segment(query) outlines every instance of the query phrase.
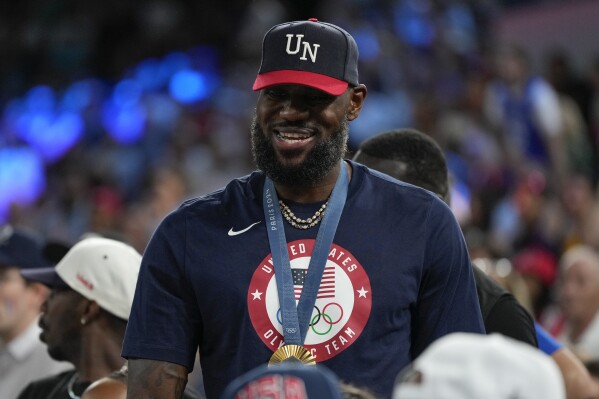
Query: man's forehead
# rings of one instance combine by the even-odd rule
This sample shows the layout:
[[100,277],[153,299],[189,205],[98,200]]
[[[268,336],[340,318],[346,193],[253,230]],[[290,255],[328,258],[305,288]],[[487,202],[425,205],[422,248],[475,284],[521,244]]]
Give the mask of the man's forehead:
[[336,98],[340,96],[335,96],[323,91],[309,86],[298,84],[282,84],[278,85],[274,85],[261,90],[263,91],[274,90],[278,90],[300,94],[317,95],[327,96],[332,98]]

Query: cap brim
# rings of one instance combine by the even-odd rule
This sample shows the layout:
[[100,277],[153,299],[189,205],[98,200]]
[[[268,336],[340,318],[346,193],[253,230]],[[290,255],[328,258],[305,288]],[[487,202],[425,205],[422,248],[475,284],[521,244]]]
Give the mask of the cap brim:
[[55,271],[54,267],[46,267],[44,268],[39,268],[22,270],[20,271],[23,278],[28,281],[41,283],[51,288],[64,288],[69,287],[60,277]]
[[288,70],[279,70],[263,73],[258,75],[253,85],[253,90],[257,91],[273,85],[290,84],[295,84],[307,86],[323,91],[329,94],[337,96],[342,94],[348,88],[348,82],[343,81],[324,75],[306,71]]

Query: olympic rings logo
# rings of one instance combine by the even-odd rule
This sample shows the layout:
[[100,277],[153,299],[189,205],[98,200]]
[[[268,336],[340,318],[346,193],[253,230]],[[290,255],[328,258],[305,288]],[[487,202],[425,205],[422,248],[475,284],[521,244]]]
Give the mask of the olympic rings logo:
[[[336,302],[330,302],[323,307],[322,311],[316,306],[314,306],[315,311],[311,320],[309,326],[315,334],[322,336],[328,334],[332,330],[333,326],[339,323],[343,318],[344,312],[340,304]],[[338,308],[338,314],[334,321],[333,318],[330,314],[326,313],[330,306]],[[277,321],[282,325],[281,312],[280,306],[276,314]],[[335,308],[331,308],[332,311]]]

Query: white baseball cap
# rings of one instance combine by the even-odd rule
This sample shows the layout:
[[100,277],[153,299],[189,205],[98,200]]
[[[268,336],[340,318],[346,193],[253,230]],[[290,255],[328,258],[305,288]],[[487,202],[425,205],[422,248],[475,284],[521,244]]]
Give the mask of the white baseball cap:
[[102,237],[90,237],[82,240],[75,244],[56,266],[55,271],[59,276],[69,287],[88,299],[97,302],[99,306],[117,317],[128,320],[132,304],[142,257],[134,248],[122,242]]
[[392,399],[565,399],[565,390],[563,380],[558,367],[551,358],[532,346],[498,334],[484,335],[465,333],[453,333],[434,342],[408,368],[401,372],[396,381]]

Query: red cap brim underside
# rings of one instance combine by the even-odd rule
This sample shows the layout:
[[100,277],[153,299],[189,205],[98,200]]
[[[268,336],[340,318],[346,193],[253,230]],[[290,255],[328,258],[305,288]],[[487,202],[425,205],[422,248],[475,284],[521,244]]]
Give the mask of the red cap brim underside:
[[286,70],[280,70],[259,74],[253,85],[253,91],[260,90],[273,85],[290,84],[295,84],[308,86],[325,92],[329,94],[337,96],[342,94],[348,88],[348,83],[328,76],[306,71]]

